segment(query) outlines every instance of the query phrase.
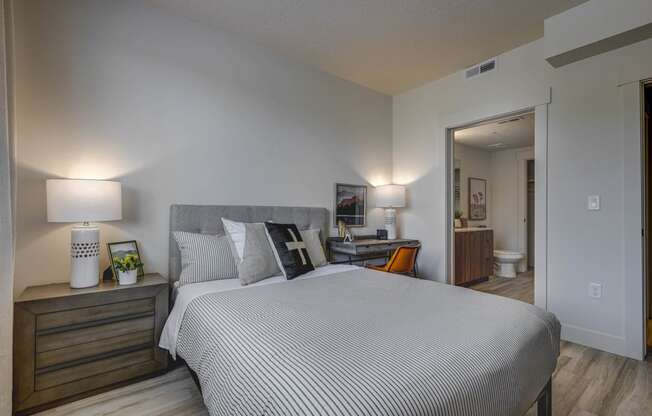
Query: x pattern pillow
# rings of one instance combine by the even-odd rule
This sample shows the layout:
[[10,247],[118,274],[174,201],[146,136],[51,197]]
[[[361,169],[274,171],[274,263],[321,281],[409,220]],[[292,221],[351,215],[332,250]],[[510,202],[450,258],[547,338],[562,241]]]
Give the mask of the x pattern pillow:
[[279,266],[288,280],[292,279],[308,272],[314,270],[306,245],[302,238],[301,234],[295,224],[281,224],[265,222],[266,231]]

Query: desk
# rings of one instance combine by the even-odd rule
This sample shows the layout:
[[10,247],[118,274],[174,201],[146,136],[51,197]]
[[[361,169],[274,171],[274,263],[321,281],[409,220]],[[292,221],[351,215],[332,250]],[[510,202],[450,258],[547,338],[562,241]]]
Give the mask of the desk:
[[[351,263],[383,258],[388,260],[394,250],[401,246],[412,246],[420,244],[418,240],[410,239],[380,240],[371,237],[361,236],[352,242],[343,242],[341,238],[333,237],[327,239],[327,243],[328,257],[330,262],[335,264],[340,263]],[[349,259],[345,260],[336,261],[334,256],[338,254],[345,256]]]

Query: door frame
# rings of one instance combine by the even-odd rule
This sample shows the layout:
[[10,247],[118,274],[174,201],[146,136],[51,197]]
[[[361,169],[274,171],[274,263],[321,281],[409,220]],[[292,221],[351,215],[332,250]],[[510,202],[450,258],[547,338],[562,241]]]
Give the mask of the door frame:
[[[534,148],[531,149],[516,151],[517,167],[517,216],[517,242],[518,250],[524,254],[523,262],[527,268],[529,264],[528,244],[527,206],[528,206],[527,197],[527,164],[528,160],[535,160]],[[535,184],[536,187],[536,179]],[[536,216],[536,208],[535,213]]]
[[646,262],[645,214],[646,210],[645,191],[645,167],[643,118],[644,104],[644,86],[652,81],[651,79],[628,82],[620,85],[623,108],[623,148],[624,158],[623,187],[624,215],[623,234],[624,240],[625,296],[625,332],[623,341],[624,355],[640,360],[645,357],[647,350],[646,342],[647,292],[647,269]]
[[543,309],[548,310],[547,299],[548,286],[547,271],[547,252],[548,240],[547,236],[548,200],[547,180],[548,174],[548,106],[550,102],[550,92],[548,91],[546,99],[543,103],[519,108],[514,110],[477,117],[465,115],[454,117],[457,121],[451,120],[445,124],[445,171],[446,191],[445,216],[444,221],[446,233],[445,266],[447,283],[454,285],[455,268],[454,237],[454,199],[453,195],[454,183],[454,147],[453,132],[458,129],[484,124],[498,120],[528,113],[535,113],[535,143],[534,148],[535,170],[535,270],[534,295],[535,305]]

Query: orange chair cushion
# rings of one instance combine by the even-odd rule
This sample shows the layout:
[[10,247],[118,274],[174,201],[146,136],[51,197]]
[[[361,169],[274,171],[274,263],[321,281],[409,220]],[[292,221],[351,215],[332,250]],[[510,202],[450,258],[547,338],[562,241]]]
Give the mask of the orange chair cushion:
[[403,246],[396,249],[388,263],[383,266],[379,266],[369,265],[368,267],[374,270],[383,271],[391,273],[410,273],[414,271],[419,246]]

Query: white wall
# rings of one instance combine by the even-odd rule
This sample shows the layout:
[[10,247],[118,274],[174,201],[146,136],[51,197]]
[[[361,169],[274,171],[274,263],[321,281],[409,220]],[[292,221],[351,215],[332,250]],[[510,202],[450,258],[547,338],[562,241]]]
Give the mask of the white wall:
[[[645,41],[554,70],[544,59],[543,41],[539,40],[499,56],[498,71],[466,81],[461,72],[394,97],[394,181],[407,184],[411,202],[399,218],[402,233],[423,240],[420,269],[428,278],[445,281],[445,227],[445,128],[545,103],[550,98],[548,128],[548,307],[562,321],[564,338],[619,353],[626,353],[625,322],[633,316],[625,316],[625,245],[624,210],[624,133],[623,100],[619,84],[652,77],[652,41]],[[590,212],[586,210],[586,197],[598,193],[602,198],[602,210]],[[603,283],[603,297],[595,300],[586,296],[589,282]]]
[[491,225],[494,230],[494,245],[496,249],[526,252],[520,247],[519,234],[519,226],[522,221],[519,211],[519,198],[524,196],[519,190],[520,185],[525,188],[525,184],[519,184],[520,155],[527,153],[533,155],[533,148],[508,149],[492,152],[490,161],[492,186],[492,208]]
[[[137,239],[148,271],[167,273],[169,205],[175,203],[212,204],[253,204],[332,207],[334,182],[381,184],[392,181],[392,99],[288,60],[241,39],[131,1],[76,0],[72,1],[16,1],[18,182],[16,293],[28,285],[68,280],[70,225],[46,223],[44,179],[53,177],[114,178],[124,183],[124,221],[102,225],[103,265],[107,264],[104,242]],[[370,191],[369,232],[383,225],[382,210],[373,208],[373,192]]]
[[454,152],[454,157],[461,162],[460,171],[460,207],[464,214],[465,219],[469,217],[468,190],[468,177],[487,179],[487,189],[486,193],[487,203],[487,217],[485,220],[469,221],[469,226],[489,225],[493,207],[492,195],[491,166],[491,156],[489,152],[485,151],[458,143],[455,143]]
[[515,148],[496,151],[487,151],[455,142],[454,158],[461,161],[461,205],[465,217],[468,217],[468,177],[487,179],[487,219],[483,221],[469,221],[470,226],[484,225],[490,227],[494,230],[494,246],[498,249],[518,251],[524,249],[520,246],[519,235],[521,218],[519,212],[519,198],[524,196],[519,192],[519,168],[524,157],[533,158],[534,151],[532,147]]

